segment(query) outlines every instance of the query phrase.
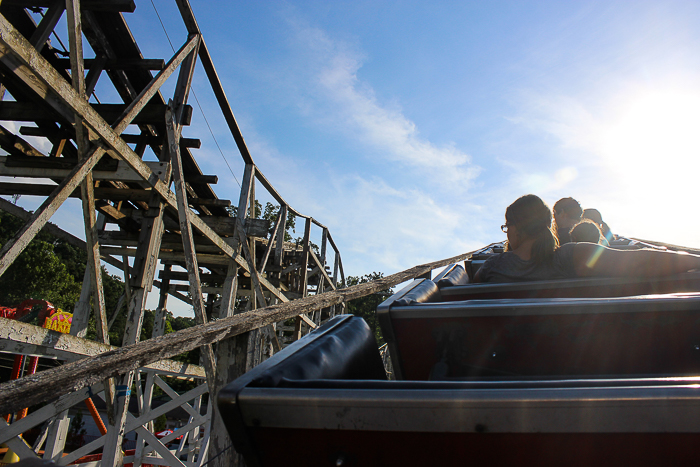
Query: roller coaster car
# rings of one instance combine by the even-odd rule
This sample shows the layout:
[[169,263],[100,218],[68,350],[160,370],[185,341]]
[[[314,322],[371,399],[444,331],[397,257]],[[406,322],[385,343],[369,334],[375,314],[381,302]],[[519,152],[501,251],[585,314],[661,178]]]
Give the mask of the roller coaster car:
[[243,454],[248,465],[463,465],[467,463],[497,465],[656,465],[695,464],[700,452],[700,273],[660,279],[582,279],[503,284],[469,284],[469,273],[460,265],[452,265],[434,279],[418,279],[380,305],[376,311],[390,352],[397,381],[387,381],[373,335],[362,319],[346,315],[336,318],[225,387],[219,395],[219,407],[237,451]]

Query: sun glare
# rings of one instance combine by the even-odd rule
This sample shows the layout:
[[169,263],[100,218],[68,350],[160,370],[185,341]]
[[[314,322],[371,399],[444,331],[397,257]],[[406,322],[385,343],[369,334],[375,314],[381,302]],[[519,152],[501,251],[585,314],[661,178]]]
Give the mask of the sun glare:
[[[619,109],[617,119],[607,126],[603,133],[602,150],[605,165],[610,171],[616,186],[614,191],[624,198],[626,214],[634,228],[644,231],[643,235],[656,236],[659,240],[672,241],[668,238],[669,230],[685,231],[688,235],[693,231],[688,229],[700,226],[688,225],[688,208],[695,205],[700,165],[700,93],[686,92],[657,92],[637,96]],[[700,238],[693,233],[693,238],[683,238],[685,242],[699,243]],[[673,224],[677,221],[685,223],[685,228],[678,228]],[[639,229],[641,219],[646,219],[646,225]],[[627,232],[634,235],[642,235],[642,232]]]
[[623,172],[642,173],[658,176],[660,168],[692,169],[698,167],[700,151],[700,94],[657,93],[644,96],[632,102],[622,114],[618,122],[609,127],[605,140],[605,155],[611,165],[620,168]]

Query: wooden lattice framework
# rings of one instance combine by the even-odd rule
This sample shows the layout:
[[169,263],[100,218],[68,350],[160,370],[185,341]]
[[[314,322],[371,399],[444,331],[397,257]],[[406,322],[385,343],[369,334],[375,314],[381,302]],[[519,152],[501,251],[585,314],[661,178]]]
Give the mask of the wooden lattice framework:
[[[0,175],[53,180],[53,184],[0,182],[0,195],[45,196],[43,204],[31,214],[0,197],[0,208],[25,220],[25,225],[0,251],[0,277],[42,228],[87,251],[88,260],[81,297],[75,308],[71,336],[0,318],[0,351],[55,358],[80,366],[110,353],[108,312],[105,308],[101,271],[102,260],[124,272],[128,319],[122,349],[139,345],[147,294],[154,285],[161,291],[153,330],[154,341],[164,334],[168,298],[173,297],[192,305],[198,324],[230,318],[235,314],[256,315],[254,310],[333,290],[345,281],[340,254],[326,226],[290,207],[254,163],[230,107],[205,42],[187,0],[175,0],[188,34],[179,50],[168,60],[143,58],[124,17],[135,9],[134,0],[1,0],[0,5],[0,121],[31,122],[14,133],[0,126]],[[344,304],[339,301],[274,318],[250,320],[244,332],[221,334],[188,347],[201,349],[201,367],[158,358],[146,364],[117,365],[115,373],[90,382],[78,377],[58,392],[63,396],[11,425],[0,419],[0,444],[6,443],[21,458],[33,457],[43,447],[43,456],[64,466],[99,448],[103,450],[101,464],[203,465],[208,451],[213,464],[229,465],[236,460],[225,430],[212,407],[202,409],[202,396],[208,392],[213,396],[221,386],[337,312]],[[193,117],[188,99],[197,58],[201,64],[245,165],[235,218],[226,208],[231,202],[219,199],[213,189],[218,177],[202,174],[192,152],[201,142],[180,136]],[[106,435],[67,455],[63,453],[69,408],[91,396],[103,398],[110,414]],[[47,222],[69,196],[82,199],[86,240],[82,240]],[[153,433],[153,419],[175,406],[184,407],[191,419],[177,434],[158,440]],[[273,228],[252,217],[257,184],[281,205]],[[99,78],[108,77],[121,103],[89,103]],[[284,243],[285,221],[291,212],[305,223],[301,246]],[[48,40],[64,13],[68,27],[68,60]],[[182,396],[171,389],[162,376],[191,377],[201,384]],[[35,446],[28,446],[18,435],[42,422],[45,428]],[[135,454],[124,457],[121,447],[124,433],[136,430],[138,436]],[[150,408],[154,386],[160,387],[174,400],[156,409]],[[47,155],[32,146],[23,136],[46,138],[52,149]],[[90,314],[94,313],[99,343],[84,339]],[[167,102],[159,89],[177,71],[175,90]],[[319,254],[310,247],[311,228],[322,230]],[[136,389],[140,414],[134,415],[128,411],[131,387]],[[183,433],[187,433],[174,453],[165,445]],[[82,48],[84,37],[96,55],[85,60]],[[37,393],[25,382],[24,403]],[[296,316],[296,325],[290,329],[280,322]],[[17,399],[3,408],[13,411],[21,408]],[[36,22],[31,12],[40,12],[43,18]],[[118,230],[105,230],[107,224],[118,225]],[[188,350],[180,347],[166,356]],[[156,279],[159,261],[164,267]]]

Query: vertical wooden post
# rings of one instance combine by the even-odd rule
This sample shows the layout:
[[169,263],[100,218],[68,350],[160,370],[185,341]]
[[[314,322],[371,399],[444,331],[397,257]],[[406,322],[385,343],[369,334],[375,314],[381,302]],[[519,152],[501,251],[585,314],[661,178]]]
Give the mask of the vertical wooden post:
[[[169,149],[173,168],[173,176],[178,205],[179,224],[182,237],[185,262],[187,267],[190,291],[197,324],[204,324],[208,321],[203,302],[203,297],[195,248],[190,218],[191,214],[187,202],[187,196],[179,147],[179,135],[172,111],[170,107],[166,111],[166,125]],[[200,348],[202,359],[210,386],[214,386],[214,363],[215,359],[211,345],[208,344]]]
[[306,218],[304,234],[303,241],[303,250],[301,263],[300,276],[300,292],[303,298],[307,296],[308,276],[308,265],[309,257],[310,241],[311,217]]
[[[335,253],[334,258],[334,263],[332,279],[335,283],[334,285],[339,288],[341,283],[338,280],[338,273],[339,259],[340,259],[338,251],[334,249]],[[336,305],[332,305],[331,308],[331,317],[335,316],[336,312]]]
[[[310,239],[311,217],[306,218],[303,242],[303,250],[300,263],[299,278],[299,287],[298,292],[303,297],[307,297],[308,273],[307,274],[310,243]],[[302,321],[301,317],[297,317],[295,323],[294,339],[297,340],[301,338],[302,332]]]
[[[85,226],[86,246],[88,257],[87,269],[91,275],[91,286],[98,338],[101,342],[109,343],[101,270],[99,247],[97,239],[96,217],[94,199],[94,184],[91,171],[86,176],[81,184],[81,193]],[[67,23],[70,46],[71,77],[73,86],[80,98],[86,100],[84,74],[82,39],[82,29],[80,7],[80,0],[66,0]],[[79,159],[83,160],[87,157],[88,147],[88,142],[83,120],[77,113],[75,119],[75,126],[76,140],[78,147]]]
[[[172,267],[169,263],[164,266],[165,273],[160,288],[159,303],[155,313],[152,337],[157,337],[165,334],[165,327],[167,315],[167,305],[169,281],[169,277],[168,273]],[[153,371],[146,372],[146,380],[145,389],[143,395],[143,403],[144,411],[149,411],[151,407],[153,393],[154,379],[157,374]],[[145,442],[141,434],[138,434],[136,444],[133,467],[139,467],[143,463]],[[149,430],[153,430],[153,422],[149,421]]]
[[[288,209],[287,205],[283,205],[280,207],[281,227],[277,233],[275,248],[274,264],[277,268],[281,268],[283,261],[283,246],[285,237],[286,229],[286,225],[288,214]],[[280,276],[278,272],[278,279]]]
[[[217,346],[215,386],[209,388],[211,400],[215,401],[219,391],[223,386],[237,377],[245,373],[250,333],[246,333],[220,341]],[[242,464],[242,459],[231,446],[231,441],[216,404],[212,404],[211,431],[209,446],[209,464],[213,467],[226,467]],[[249,199],[255,173],[255,166],[251,164],[246,164],[241,187],[237,212],[237,220],[230,243],[238,255],[241,251],[242,243],[239,239],[239,231],[242,227],[242,221],[248,208]],[[220,317],[234,316],[238,282],[238,265],[232,258],[229,263],[222,293]]]
[[[91,309],[90,302],[90,297],[92,293],[92,277],[94,273],[89,266],[90,262],[88,261],[84,275],[80,298],[75,305],[72,322],[70,330],[70,334],[79,337],[85,337],[86,333]],[[102,213],[97,217],[96,228],[97,232],[103,230],[106,224],[106,218]]]
[[[95,311],[97,336],[99,341],[109,344],[108,325],[106,316],[102,283],[101,268],[95,211],[92,173],[88,171],[80,185],[82,201],[88,259],[81,296],[81,306],[76,308],[76,320],[75,327],[71,329],[73,335],[85,336],[90,309],[88,296],[92,294]],[[82,31],[79,0],[66,0],[67,17],[72,83],[80,98],[85,99],[84,75],[82,41]],[[44,458],[56,461],[62,457],[69,423],[66,410],[54,417],[49,430],[46,447],[44,451]],[[76,114],[74,123],[79,159],[83,161],[88,158],[88,142],[82,118]],[[113,380],[108,380],[105,389],[108,416],[113,413],[112,400],[114,393]],[[52,11],[62,10],[55,6]]]

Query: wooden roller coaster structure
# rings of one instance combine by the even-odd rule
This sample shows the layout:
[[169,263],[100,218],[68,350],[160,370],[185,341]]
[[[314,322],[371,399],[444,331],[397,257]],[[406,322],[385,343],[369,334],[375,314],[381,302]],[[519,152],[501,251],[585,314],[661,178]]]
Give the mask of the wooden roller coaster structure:
[[[134,0],[3,0],[0,5],[0,121],[29,122],[15,133],[0,125],[0,176],[42,179],[53,183],[0,182],[0,195],[43,196],[46,200],[32,214],[0,197],[0,208],[26,221],[22,229],[0,249],[0,277],[41,229],[87,251],[88,261],[81,296],[74,309],[70,335],[0,317],[0,352],[59,359],[64,365],[0,385],[0,413],[6,414],[45,404],[11,425],[0,418],[0,441],[22,459],[42,456],[61,465],[88,464],[86,455],[101,450],[100,466],[134,464],[189,466],[237,464],[238,458],[211,401],[223,385],[342,310],[346,301],[373,293],[465,258],[468,254],[409,269],[376,282],[343,289],[345,281],[340,253],[327,227],[290,206],[255,165],[231,109],[201,31],[187,0],[175,0],[188,35],[170,59],[144,59],[124,17],[135,10]],[[181,136],[193,118],[188,99],[198,59],[245,165],[235,216],[228,200],[219,199],[212,188],[218,177],[202,174],[192,151],[201,141]],[[69,408],[95,395],[105,400],[109,416],[105,435],[71,452],[64,452]],[[101,272],[102,261],[124,272],[128,319],[122,343],[110,343]],[[70,196],[82,199],[85,241],[47,221]],[[164,335],[169,296],[192,305],[198,326],[175,333]],[[178,406],[188,411],[189,421],[176,433],[157,439],[152,420]],[[280,206],[274,226],[255,218],[256,186],[265,190]],[[155,286],[161,291],[151,339],[140,341],[148,292]],[[290,212],[305,222],[302,244],[284,242],[285,225]],[[90,102],[98,79],[106,75],[120,103]],[[55,48],[49,40],[64,14],[68,28],[68,51]],[[167,384],[166,375],[197,380],[196,388],[180,395]],[[195,348],[201,348],[201,366],[183,364],[168,358]],[[151,406],[154,388],[159,387],[173,400],[155,409]],[[36,426],[44,427],[33,447],[22,440],[21,434]],[[136,431],[136,449],[127,455],[121,450],[124,435]],[[162,84],[177,72],[173,95],[166,101],[161,91]],[[45,155],[25,137],[43,138],[52,149]],[[84,339],[92,312],[96,323],[97,341]],[[310,241],[312,229],[320,229],[321,245],[316,253]],[[138,414],[128,411],[132,388],[138,401]],[[83,40],[87,41],[96,56],[84,58]],[[180,438],[176,451],[165,445]]]

